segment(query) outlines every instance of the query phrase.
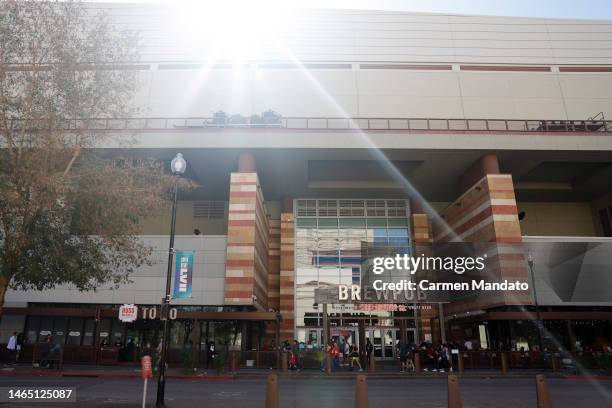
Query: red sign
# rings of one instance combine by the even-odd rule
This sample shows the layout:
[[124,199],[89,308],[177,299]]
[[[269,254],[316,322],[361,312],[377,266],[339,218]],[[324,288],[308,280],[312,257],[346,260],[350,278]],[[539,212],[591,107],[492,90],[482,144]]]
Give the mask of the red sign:
[[142,375],[142,379],[152,378],[152,361],[150,356],[146,355],[142,357],[141,362]]
[[119,320],[123,322],[133,322],[137,319],[138,309],[136,305],[132,304],[123,304],[119,309]]

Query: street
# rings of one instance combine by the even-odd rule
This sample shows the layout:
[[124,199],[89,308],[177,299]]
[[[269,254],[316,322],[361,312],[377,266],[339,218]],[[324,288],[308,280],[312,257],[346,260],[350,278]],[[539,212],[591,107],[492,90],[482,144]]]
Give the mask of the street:
[[[168,380],[166,387],[166,399],[168,407],[193,407],[197,406],[230,408],[250,406],[249,408],[263,407],[265,400],[265,378],[252,380],[234,380],[213,381],[191,380]],[[135,379],[66,378],[26,378],[0,377],[0,387],[55,387],[68,386],[77,388],[77,403],[50,404],[46,406],[89,407],[136,407],[141,405],[142,381]],[[447,390],[445,379],[373,379],[368,382],[368,388],[370,407],[418,407],[427,408],[446,407]],[[354,406],[354,381],[346,379],[280,379],[280,407],[321,408],[348,408]],[[535,381],[528,379],[472,379],[459,380],[464,408],[502,407],[507,408],[536,407]],[[563,379],[548,379],[554,408],[602,408],[612,406],[612,381],[598,381]],[[154,405],[156,387],[155,381],[149,381],[148,406]],[[23,407],[43,407],[44,403],[22,403],[13,405]]]

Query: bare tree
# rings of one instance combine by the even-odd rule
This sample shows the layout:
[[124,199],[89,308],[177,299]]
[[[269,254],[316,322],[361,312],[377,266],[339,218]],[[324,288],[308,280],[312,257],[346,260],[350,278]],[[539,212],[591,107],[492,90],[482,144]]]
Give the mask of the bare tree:
[[92,290],[107,283],[115,286],[127,281],[129,274],[146,260],[150,250],[137,239],[139,219],[163,208],[171,182],[160,163],[154,160],[108,157],[100,147],[111,141],[128,146],[132,135],[91,131],[95,118],[127,117],[133,114],[133,99],[138,86],[135,73],[128,64],[138,60],[138,45],[135,33],[117,31],[107,16],[79,2],[5,1],[0,4],[0,314],[7,288],[44,290],[64,283],[80,290]]

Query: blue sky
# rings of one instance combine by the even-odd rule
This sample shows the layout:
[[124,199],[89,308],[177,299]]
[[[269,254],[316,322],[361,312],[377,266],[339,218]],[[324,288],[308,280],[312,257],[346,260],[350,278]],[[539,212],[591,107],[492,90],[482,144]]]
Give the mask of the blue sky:
[[607,19],[612,20],[612,0],[313,0],[302,2],[303,4],[324,7],[355,8],[447,13],[489,15],[535,17],[554,18],[583,19]]
[[488,15],[515,16],[553,18],[584,19],[599,19],[612,20],[612,0],[236,0],[132,0],[96,0],[104,2],[137,3],[157,2],[168,3],[197,3],[200,8],[206,7],[206,3],[210,2],[212,7],[220,1],[227,3],[251,2],[256,1],[264,7],[268,6],[272,7],[285,6],[339,8],[388,10]]

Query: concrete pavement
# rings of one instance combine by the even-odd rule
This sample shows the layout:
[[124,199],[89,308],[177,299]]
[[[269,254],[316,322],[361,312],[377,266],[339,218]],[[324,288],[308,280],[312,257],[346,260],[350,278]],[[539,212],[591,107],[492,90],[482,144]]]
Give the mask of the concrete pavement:
[[[210,382],[195,380],[168,380],[166,389],[167,405],[172,408],[194,407],[253,408],[265,406],[265,378]],[[142,388],[142,381],[137,379],[33,377],[5,377],[0,377],[0,387],[15,386],[41,387],[46,386],[76,386],[78,403],[47,405],[73,407],[140,407]],[[428,408],[446,407],[446,380],[415,378],[409,380],[397,378],[393,379],[368,379],[368,386],[370,407],[405,407]],[[476,379],[462,378],[460,384],[464,408],[489,408],[493,407],[516,408],[534,408],[536,403],[535,380],[518,378],[502,379]],[[300,380],[280,378],[280,407],[317,408],[348,408],[354,406],[354,382],[332,378]],[[600,381],[568,379],[549,379],[550,389],[555,408],[603,408],[612,406],[612,381]],[[149,382],[148,407],[154,403],[156,388],[155,380]],[[14,405],[40,407],[44,404],[25,404]]]

